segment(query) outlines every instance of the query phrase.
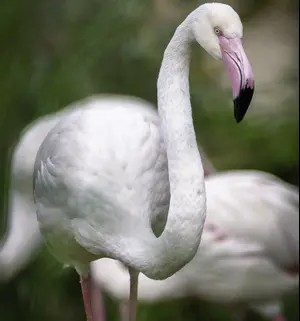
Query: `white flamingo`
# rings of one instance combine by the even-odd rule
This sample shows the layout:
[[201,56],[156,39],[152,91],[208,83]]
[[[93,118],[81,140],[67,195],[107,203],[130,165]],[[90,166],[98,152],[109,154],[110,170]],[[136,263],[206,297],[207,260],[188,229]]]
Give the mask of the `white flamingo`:
[[122,104],[118,107],[102,107],[91,99],[86,108],[78,108],[69,112],[47,136],[40,147],[35,163],[34,180],[34,193],[40,230],[50,250],[58,260],[75,267],[80,276],[87,317],[92,321],[93,315],[89,293],[89,262],[105,257],[117,259],[128,267],[130,276],[129,320],[135,321],[138,279],[139,271],[154,279],[164,279],[174,274],[189,262],[195,255],[199,245],[206,214],[204,175],[195,135],[190,103],[188,77],[190,44],[194,39],[210,54],[215,58],[224,60],[233,85],[235,118],[239,123],[243,118],[252,98],[254,87],[253,73],[242,46],[242,26],[239,16],[229,5],[210,3],[201,6],[192,12],[177,29],[165,52],[158,80],[158,102],[159,120],[154,110],[147,115],[140,113],[139,109]]
[[[206,178],[207,216],[199,249],[194,259],[178,272],[166,280],[154,281],[141,274],[139,278],[138,297],[140,301],[148,302],[165,300],[189,296],[197,296],[208,301],[225,304],[243,309],[250,308],[268,318],[278,321],[283,321],[285,317],[281,313],[281,300],[284,295],[296,291],[299,285],[299,190],[270,174],[257,171],[229,171],[222,173],[218,173]],[[124,312],[128,295],[129,278],[126,269],[117,261],[109,259],[103,259],[91,263],[91,274],[98,285],[121,302],[121,318],[124,319]]]

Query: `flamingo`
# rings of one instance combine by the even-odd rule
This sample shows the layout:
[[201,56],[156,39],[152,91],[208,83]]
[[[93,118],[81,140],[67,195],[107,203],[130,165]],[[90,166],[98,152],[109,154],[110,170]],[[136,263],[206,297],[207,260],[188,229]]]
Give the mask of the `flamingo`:
[[34,170],[34,198],[37,208],[37,216],[41,233],[51,253],[59,260],[75,268],[80,276],[87,319],[94,320],[89,291],[89,263],[104,257],[120,260],[128,269],[130,278],[129,321],[136,321],[138,277],[140,272],[153,279],[165,279],[178,271],[194,258],[199,245],[206,216],[206,201],[203,169],[194,131],[189,95],[188,73],[190,54],[190,44],[194,39],[214,58],[223,59],[232,82],[234,102],[234,115],[237,123],[243,119],[252,99],[254,88],[254,79],[251,67],[242,45],[242,24],[238,15],[230,6],[219,3],[207,3],[194,10],[177,29],[164,54],[157,85],[159,119],[154,111],[144,115],[136,108],[121,104],[117,107],[102,107],[91,99],[85,108],[76,108],[68,113],[49,133],[41,145],[36,158]]
[[[165,280],[155,281],[148,278],[144,274],[139,275],[138,295],[139,301],[152,302],[189,296],[196,296],[205,300],[241,308],[241,313],[245,314],[246,308],[253,309],[264,317],[278,321],[285,321],[281,311],[281,300],[284,295],[295,292],[299,285],[299,189],[268,173],[257,171],[237,170],[217,173],[206,178],[207,216],[200,246],[193,260],[172,276]],[[91,263],[91,273],[94,280],[101,288],[120,301],[121,320],[125,320],[125,313],[127,305],[129,279],[126,268],[117,261],[109,259],[102,259]]]

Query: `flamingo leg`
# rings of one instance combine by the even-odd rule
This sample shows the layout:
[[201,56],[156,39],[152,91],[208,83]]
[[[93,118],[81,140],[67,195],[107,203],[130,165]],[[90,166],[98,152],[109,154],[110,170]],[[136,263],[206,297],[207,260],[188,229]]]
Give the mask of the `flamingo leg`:
[[136,311],[137,305],[138,285],[138,278],[139,272],[135,271],[130,268],[128,269],[130,276],[130,289],[129,308],[129,316],[128,320],[131,321],[136,321]]
[[93,316],[91,300],[89,290],[89,276],[87,277],[80,276],[80,280],[82,293],[83,297],[84,304],[87,320],[88,321],[93,321]]
[[91,302],[92,306],[94,321],[105,321],[105,310],[103,296],[101,292],[101,288],[94,282],[92,277],[90,277],[89,284],[90,289],[89,290],[91,298]]
[[83,298],[87,321],[104,321],[104,311],[102,297],[100,293],[98,288],[94,285],[90,275],[86,276],[88,277],[80,276],[80,280]]

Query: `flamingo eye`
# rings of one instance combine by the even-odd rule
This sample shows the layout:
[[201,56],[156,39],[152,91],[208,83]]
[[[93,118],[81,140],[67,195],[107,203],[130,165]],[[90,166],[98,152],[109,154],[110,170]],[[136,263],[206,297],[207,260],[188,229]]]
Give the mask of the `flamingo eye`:
[[219,27],[215,27],[214,30],[214,31],[216,35],[220,35],[221,33],[221,31]]

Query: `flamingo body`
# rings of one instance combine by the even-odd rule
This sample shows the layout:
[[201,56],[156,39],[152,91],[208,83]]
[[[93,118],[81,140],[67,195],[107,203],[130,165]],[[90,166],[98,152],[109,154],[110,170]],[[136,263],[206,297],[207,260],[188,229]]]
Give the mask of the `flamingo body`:
[[[8,280],[18,273],[30,260],[38,248],[42,245],[43,241],[36,218],[36,209],[33,198],[32,189],[34,163],[36,155],[41,144],[49,132],[61,119],[66,114],[73,109],[78,107],[78,103],[69,106],[60,111],[40,118],[33,122],[23,130],[15,147],[13,148],[11,166],[11,177],[8,204],[8,225],[4,236],[1,241],[0,254],[0,279],[4,280]],[[94,96],[90,99],[102,106],[108,104],[108,106],[119,105],[125,102],[126,105],[131,105],[139,109],[140,113],[152,113],[154,106],[143,100],[135,97],[120,95],[110,95],[102,94]],[[82,100],[83,108],[88,100]]]
[[[169,197],[168,176],[165,151],[160,132],[157,113],[151,108],[141,110],[139,105],[122,100],[120,104],[91,97],[79,104],[82,108],[70,110],[66,123],[63,119],[50,133],[46,138],[50,147],[42,145],[38,157],[41,166],[36,180],[35,193],[39,200],[38,219],[48,246],[61,261],[73,266],[80,272],[82,266],[99,257],[113,255],[107,248],[107,244],[114,244],[118,246],[119,239],[131,241],[131,235],[141,233],[138,237],[145,238],[144,231],[149,221],[156,227],[161,215],[167,213]],[[90,239],[100,239],[98,248]],[[96,141],[86,141],[84,137],[95,137]],[[60,139],[60,132],[64,132],[64,139]],[[51,149],[51,157],[44,156]],[[72,156],[76,150],[76,157]],[[163,217],[162,223],[167,217]]]

